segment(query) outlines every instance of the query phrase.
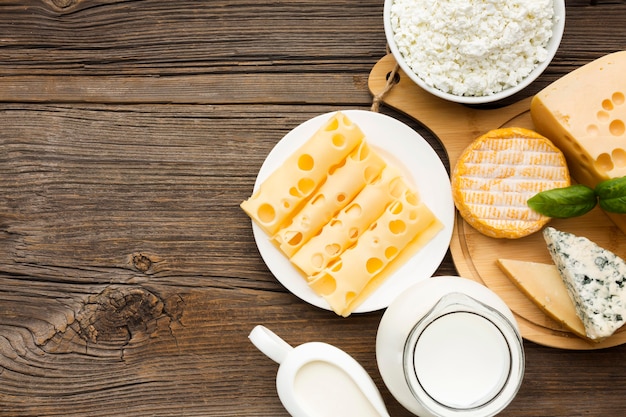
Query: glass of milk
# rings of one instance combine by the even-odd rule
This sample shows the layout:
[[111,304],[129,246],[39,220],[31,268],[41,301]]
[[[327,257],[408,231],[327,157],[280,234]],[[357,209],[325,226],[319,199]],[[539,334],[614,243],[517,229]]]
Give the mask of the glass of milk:
[[482,285],[460,277],[436,277],[412,287],[389,306],[381,322],[377,337],[377,359],[383,380],[397,400],[415,414],[424,417],[472,416],[481,417],[496,415],[510,403],[520,388],[523,378],[525,360],[522,341],[514,316],[498,296]]

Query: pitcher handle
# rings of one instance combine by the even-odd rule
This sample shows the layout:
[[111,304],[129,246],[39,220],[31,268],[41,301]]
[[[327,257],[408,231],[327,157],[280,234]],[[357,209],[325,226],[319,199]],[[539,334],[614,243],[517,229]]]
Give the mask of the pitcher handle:
[[260,325],[256,325],[249,335],[250,341],[263,353],[278,364],[280,364],[294,348],[273,332],[264,326]]

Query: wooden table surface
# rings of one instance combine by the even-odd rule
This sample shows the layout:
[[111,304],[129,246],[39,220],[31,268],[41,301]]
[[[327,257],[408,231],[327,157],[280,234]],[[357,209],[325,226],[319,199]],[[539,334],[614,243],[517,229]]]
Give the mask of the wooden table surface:
[[[341,318],[303,302],[278,283],[261,259],[254,242],[250,222],[238,204],[250,195],[258,170],[270,150],[285,133],[315,115],[341,109],[370,109],[372,98],[366,83],[372,66],[387,53],[382,20],[383,0],[163,1],[30,0],[0,2],[0,415],[10,416],[287,416],[275,392],[276,365],[250,343],[247,336],[255,324],[265,324],[292,345],[321,340],[345,350],[361,363],[376,382],[393,417],[410,416],[384,386],[376,365],[374,342],[382,311]],[[565,351],[526,342],[526,373],[522,388],[503,416],[618,416],[626,411],[626,346],[594,351]],[[567,1],[567,26],[560,49],[546,73],[522,94],[527,97],[562,75],[605,54],[626,48],[626,3],[622,1]],[[420,125],[383,105],[381,112],[402,120],[420,132]],[[436,275],[456,274],[451,257],[447,256]],[[437,139],[421,132],[445,160],[445,154]]]

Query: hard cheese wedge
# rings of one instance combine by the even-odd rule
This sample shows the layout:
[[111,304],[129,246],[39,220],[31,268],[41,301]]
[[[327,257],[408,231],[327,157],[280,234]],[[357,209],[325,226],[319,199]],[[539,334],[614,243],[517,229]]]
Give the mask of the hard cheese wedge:
[[567,289],[555,265],[507,259],[497,259],[497,265],[518,288],[545,313],[556,321],[560,323],[573,333],[583,338],[587,338],[584,326],[575,309],[574,304],[568,294]]
[[[531,103],[531,116],[536,130],[551,140],[565,155],[573,178],[578,182],[594,188],[599,181],[626,176],[626,50],[607,55],[579,68],[551,84],[535,96]],[[626,233],[626,215],[616,214],[609,214],[612,220]]]
[[556,265],[575,307],[577,314],[583,322],[587,338],[596,341],[600,341],[610,336],[626,322],[626,262],[611,252],[600,247],[589,239],[569,233],[559,231],[551,227],[546,227],[543,233],[551,256]]

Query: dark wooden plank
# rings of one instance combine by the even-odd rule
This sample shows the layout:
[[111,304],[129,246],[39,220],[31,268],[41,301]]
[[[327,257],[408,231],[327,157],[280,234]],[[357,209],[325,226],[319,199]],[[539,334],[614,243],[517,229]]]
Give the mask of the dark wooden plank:
[[[273,386],[277,366],[248,343],[247,335],[255,324],[265,324],[294,345],[316,340],[332,343],[353,355],[374,378],[393,416],[410,416],[389,393],[378,374],[374,350],[375,334],[382,311],[343,319],[306,304],[287,292],[267,270],[254,245],[249,221],[237,206],[251,191],[257,171],[274,144],[293,127],[317,114],[344,108],[368,109],[371,102],[366,83],[370,68],[385,52],[381,1],[160,1],[31,0],[0,3],[0,416],[106,416],[135,415],[286,416]],[[594,352],[568,352],[526,343],[527,369],[522,390],[503,416],[620,415],[624,407],[626,346]],[[575,1],[568,1],[566,36],[554,62],[528,95],[567,72],[603,54],[626,47],[624,24],[626,5],[623,1]],[[383,109],[423,133],[445,161],[445,153],[434,137],[405,116]],[[436,274],[456,274],[448,256]]]

